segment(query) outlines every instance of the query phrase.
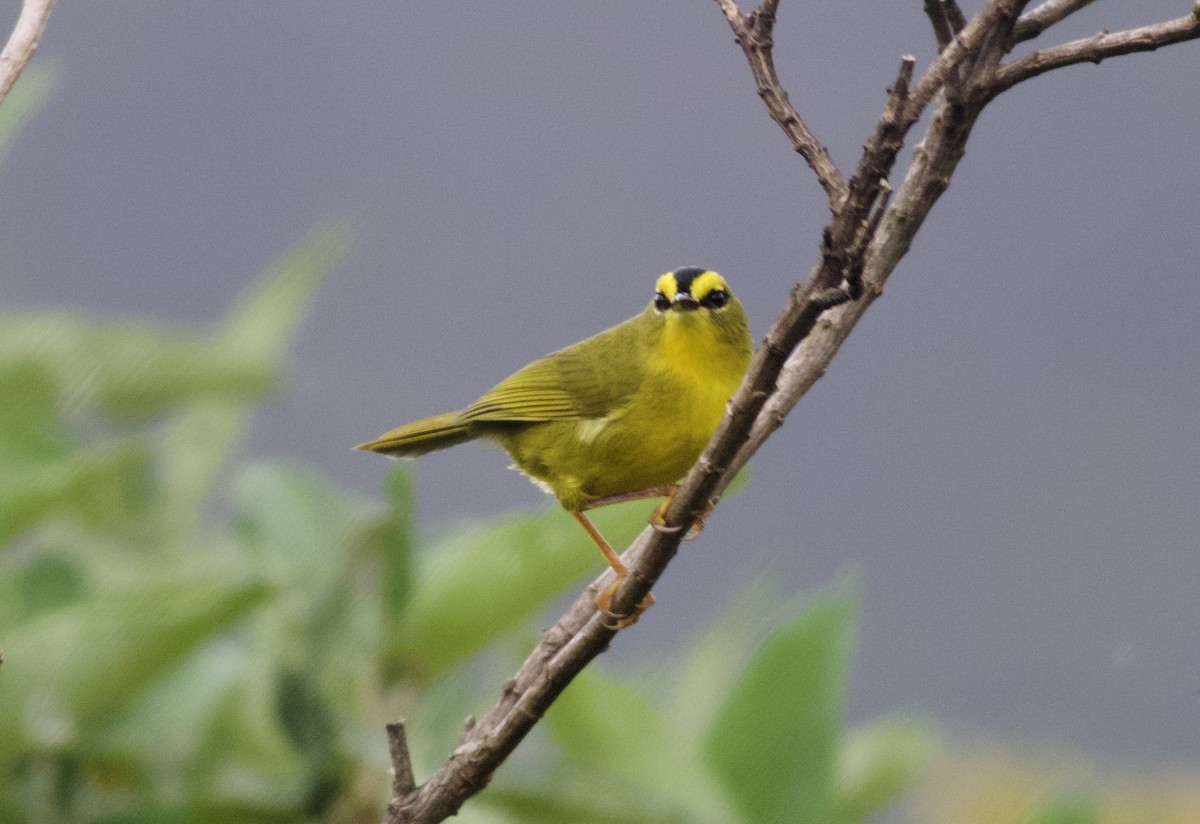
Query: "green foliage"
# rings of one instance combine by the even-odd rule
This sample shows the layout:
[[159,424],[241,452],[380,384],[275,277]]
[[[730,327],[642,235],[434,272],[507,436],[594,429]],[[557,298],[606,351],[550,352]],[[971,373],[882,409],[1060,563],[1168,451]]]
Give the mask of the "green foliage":
[[1100,812],[1098,803],[1090,797],[1075,795],[1068,795],[1055,800],[1029,820],[1028,824],[1097,824],[1100,820]]
[[[407,715],[418,769],[432,769],[452,746],[464,716],[491,703],[492,691],[524,651],[546,606],[602,566],[587,538],[557,507],[454,528],[419,542],[412,518],[412,477],[403,464],[392,465],[381,501],[342,491],[312,468],[236,458],[255,406],[280,391],[284,359],[316,288],[348,248],[347,226],[320,226],[251,285],[226,318],[210,329],[181,329],[142,319],[101,319],[77,312],[5,311],[0,317],[0,649],[0,820],[7,822],[350,822],[379,820],[389,784],[384,721]],[[498,781],[458,819],[477,822],[586,822],[624,824],[680,822],[861,821],[911,784],[928,743],[923,725],[889,718],[846,736],[841,719],[854,636],[855,599],[839,590],[800,604],[756,583],[720,619],[658,675],[617,679],[592,667],[575,682]],[[648,506],[637,502],[595,513],[608,537],[623,544],[644,527]],[[35,105],[38,78],[30,74],[0,121],[0,148]]]
[[[601,566],[586,537],[557,507],[449,529],[416,551],[411,477],[403,464],[393,464],[380,502],[341,491],[311,468],[235,459],[253,407],[279,388],[282,361],[308,300],[347,242],[344,227],[320,228],[259,280],[226,320],[211,330],[180,331],[151,324],[42,313],[9,314],[0,324],[0,391],[13,402],[0,407],[0,644],[0,816],[6,821],[355,821],[377,819],[388,783],[383,721],[409,714],[419,767],[432,768],[451,746],[462,718],[492,698],[472,683],[498,684],[548,604]],[[838,822],[860,821],[908,785],[924,748],[924,728],[897,720],[843,737],[841,713],[853,640],[853,599],[825,594],[803,609],[757,584],[663,673],[637,684],[590,669],[569,689],[547,718],[551,734],[529,741],[504,779],[464,813],[464,820],[601,822],[776,821],[802,809]],[[624,543],[644,526],[647,508],[637,502],[596,513],[606,534]],[[215,527],[212,511],[228,511],[228,528]],[[745,638],[767,639],[752,657]]]
[[[915,784],[930,746],[928,725],[908,718],[886,717],[861,730],[845,733],[842,717],[853,640],[856,605],[853,593],[841,584],[805,600],[784,602],[773,589],[759,582],[750,586],[696,643],[646,686],[607,678],[593,669],[577,678],[546,716],[555,737],[574,763],[626,785],[620,796],[635,799],[649,821],[726,822],[826,822],[837,824],[864,821]],[[746,641],[757,637],[763,640],[745,661]],[[771,613],[791,616],[775,626]],[[597,794],[597,805],[613,794],[609,790]]]

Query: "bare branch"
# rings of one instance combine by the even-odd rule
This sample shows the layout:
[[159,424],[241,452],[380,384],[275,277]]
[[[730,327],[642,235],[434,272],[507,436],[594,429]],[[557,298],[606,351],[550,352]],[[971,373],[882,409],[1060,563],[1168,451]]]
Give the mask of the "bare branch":
[[16,24],[0,56],[0,104],[2,102],[35,52],[46,25],[55,0],[25,0]]
[[946,16],[951,28],[952,32],[956,35],[964,29],[967,23],[966,19],[956,0],[942,0]]
[[846,183],[844,177],[825,148],[802,120],[780,84],[773,60],[773,31],[778,0],[766,0],[753,12],[748,15],[742,14],[735,0],[716,0],[734,33],[735,40],[744,51],[757,85],[759,95],[767,106],[769,113],[786,134],[796,151],[802,155],[817,177],[820,184],[827,193],[831,209],[836,209],[846,193]]
[[924,0],[924,10],[929,19],[934,32],[938,53],[942,52],[949,44],[954,36],[942,0]]
[[386,725],[391,760],[393,767],[392,799],[403,798],[416,788],[410,753],[407,744],[406,729],[403,722],[395,722]]
[[943,51],[951,41],[966,26],[966,21],[962,11],[955,0],[924,0],[924,11],[929,18],[934,30],[939,52]]
[[994,34],[995,27],[1003,20],[1015,18],[1021,0],[990,0],[980,12],[959,32],[957,36],[924,73],[909,97],[904,119],[910,124],[918,119],[931,100],[946,83],[954,71],[980,47],[986,37]]
[[1021,42],[1038,37],[1046,29],[1094,2],[1094,0],[1046,0],[1019,18],[1014,29],[1015,42]]
[[992,88],[997,94],[1021,82],[1054,69],[1085,62],[1098,63],[1107,58],[1138,52],[1153,51],[1163,46],[1200,38],[1200,17],[1190,16],[1115,33],[1102,32],[1090,37],[1035,52],[1013,60],[999,67],[992,80]]

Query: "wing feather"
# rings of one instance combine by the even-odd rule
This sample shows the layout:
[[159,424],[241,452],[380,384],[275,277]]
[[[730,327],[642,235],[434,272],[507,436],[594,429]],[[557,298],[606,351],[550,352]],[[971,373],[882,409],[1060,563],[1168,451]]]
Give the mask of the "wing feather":
[[463,421],[528,422],[603,418],[627,404],[642,382],[646,368],[644,353],[647,347],[646,332],[653,334],[653,329],[647,327],[648,315],[639,315],[634,318],[528,365],[501,382],[461,413]]

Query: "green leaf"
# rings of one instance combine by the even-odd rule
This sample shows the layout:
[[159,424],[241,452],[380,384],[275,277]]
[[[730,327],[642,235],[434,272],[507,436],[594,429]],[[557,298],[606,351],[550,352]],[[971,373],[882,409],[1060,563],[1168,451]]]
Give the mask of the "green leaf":
[[10,313],[0,316],[0,367],[31,361],[53,368],[59,393],[72,409],[98,409],[115,416],[145,416],[195,400],[253,402],[279,388],[278,365],[291,343],[300,321],[307,315],[314,290],[342,256],[348,242],[348,231],[333,224],[316,229],[249,289],[214,336],[200,331],[181,332],[155,321],[141,319],[95,320],[77,313]]
[[608,677],[590,667],[579,674],[555,702],[547,714],[546,720],[556,740],[575,763],[611,772],[635,783],[654,782],[672,769],[671,764],[662,764],[663,744],[669,733],[661,713],[644,692],[629,684]]
[[53,513],[70,513],[92,523],[110,523],[140,510],[146,504],[146,480],[149,449],[138,441],[103,443],[87,449],[72,449],[76,441],[59,416],[53,373],[46,365],[27,360],[17,360],[0,366],[0,396],[6,400],[0,407],[0,463],[5,469],[0,475],[0,546]]
[[311,468],[264,463],[249,464],[234,481],[235,535],[239,546],[280,593],[273,609],[286,611],[287,631],[299,634],[295,640],[306,644],[301,657],[314,653],[307,643],[335,635],[344,622],[350,585],[348,581],[356,545],[367,540],[377,523],[374,506],[347,496]]
[[1099,803],[1091,797],[1071,794],[1055,799],[1038,813],[1028,820],[1028,824],[1098,824],[1101,820]]
[[75,443],[72,434],[62,422],[58,411],[53,370],[33,360],[18,360],[0,366],[0,397],[4,398],[4,403],[0,405],[0,462],[8,469],[18,466],[34,465],[62,458]]
[[695,749],[701,747],[707,730],[752,656],[756,645],[766,638],[772,630],[798,613],[805,600],[801,597],[784,599],[774,578],[764,576],[750,582],[724,607],[703,633],[670,668],[679,674],[675,700],[669,706],[670,718],[676,736]]
[[837,758],[831,820],[845,824],[866,821],[870,816],[915,787],[926,769],[934,748],[931,732],[933,725],[930,720],[894,715],[876,718],[864,727],[853,730],[843,737]]
[[763,644],[725,702],[708,735],[705,750],[714,773],[747,824],[828,821],[832,799],[835,756],[855,635],[856,601],[851,595],[821,594],[795,621],[778,629]]
[[[508,632],[585,574],[598,574],[605,568],[602,557],[584,531],[558,507],[533,514],[510,514],[490,524],[459,528],[417,556],[416,589],[405,613],[395,647],[400,664],[411,677],[428,680]],[[624,546],[644,527],[650,510],[643,501],[597,509],[592,518],[614,546]]]
[[377,553],[380,565],[380,592],[383,614],[383,636],[386,647],[383,655],[385,681],[400,675],[403,658],[403,629],[405,617],[415,584],[414,573],[414,541],[412,525],[414,520],[413,481],[412,471],[406,463],[392,462],[385,483],[386,513],[375,534]]
[[290,347],[300,323],[308,316],[311,300],[316,290],[349,250],[353,232],[345,221],[332,221],[320,224],[259,277],[257,281],[241,295],[225,320],[217,347],[233,357],[240,353],[255,361],[273,365],[279,363]]
[[229,458],[244,438],[250,423],[249,405],[278,384],[278,372],[302,321],[308,315],[315,290],[339,263],[349,247],[351,232],[343,223],[320,224],[249,287],[228,315],[211,345],[213,355],[233,373],[260,377],[253,393],[221,396],[206,395],[184,409],[165,439],[161,461],[167,512],[179,534],[197,534],[203,504]]
[[143,585],[123,591],[101,593],[45,615],[14,630],[5,637],[5,661],[0,670],[0,762],[27,749],[66,746],[87,728],[116,714],[145,687],[199,644],[235,623],[266,596],[265,587],[225,569],[149,574]]
[[[673,810],[689,822],[732,820],[722,794],[713,790],[711,778],[694,747],[684,744],[677,729],[668,720],[668,716],[652,702],[649,691],[609,677],[592,666],[579,674],[548,711],[545,721],[572,764],[586,768],[589,776],[608,775],[619,778],[625,785],[625,796],[633,788],[662,808]],[[624,798],[623,809],[635,809],[632,799]]]
[[595,792],[586,793],[560,787],[554,792],[542,792],[511,787],[491,787],[480,798],[479,804],[505,814],[503,820],[525,824],[561,824],[565,822],[577,822],[581,824],[684,824],[692,820],[676,815],[645,808],[649,799],[629,797],[627,789],[622,796],[622,788],[606,786],[606,782],[600,779],[595,782],[601,785]]

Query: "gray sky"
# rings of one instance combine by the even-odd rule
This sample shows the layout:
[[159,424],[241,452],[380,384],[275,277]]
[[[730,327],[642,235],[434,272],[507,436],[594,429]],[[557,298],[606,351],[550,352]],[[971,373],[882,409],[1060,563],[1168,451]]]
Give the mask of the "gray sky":
[[[58,5],[37,58],[60,69],[60,90],[0,168],[0,300],[9,305],[64,305],[206,323],[219,317],[249,280],[321,218],[352,215],[361,231],[356,251],[323,289],[296,356],[292,391],[260,416],[250,451],[309,460],[348,486],[374,493],[386,463],[348,447],[412,418],[460,407],[525,362],[637,313],[649,299],[657,274],[683,264],[707,265],[727,275],[761,337],[793,282],[810,268],[825,215],[820,189],[761,106],[744,62],[715,3],[212,3]],[[816,588],[848,566],[861,571],[865,610],[851,706],[853,721],[891,710],[930,711],[949,726],[1061,739],[1116,756],[1197,760],[1200,737],[1200,482],[1197,192],[1200,188],[1199,51],[1194,43],[1049,74],[1006,94],[983,116],[957,177],[878,301],[823,379],[756,460],[752,488],[723,506],[656,588],[659,604],[616,643],[616,655],[635,661],[690,635],[752,575],[777,575],[789,591]],[[843,168],[855,162],[902,53],[930,61],[933,43],[919,2],[792,3],[783,2],[775,56],[792,99]],[[540,503],[540,493],[505,467],[507,456],[471,444],[419,462],[420,513],[426,526]],[[1188,2],[1099,2],[1038,45],[1186,14]]]

